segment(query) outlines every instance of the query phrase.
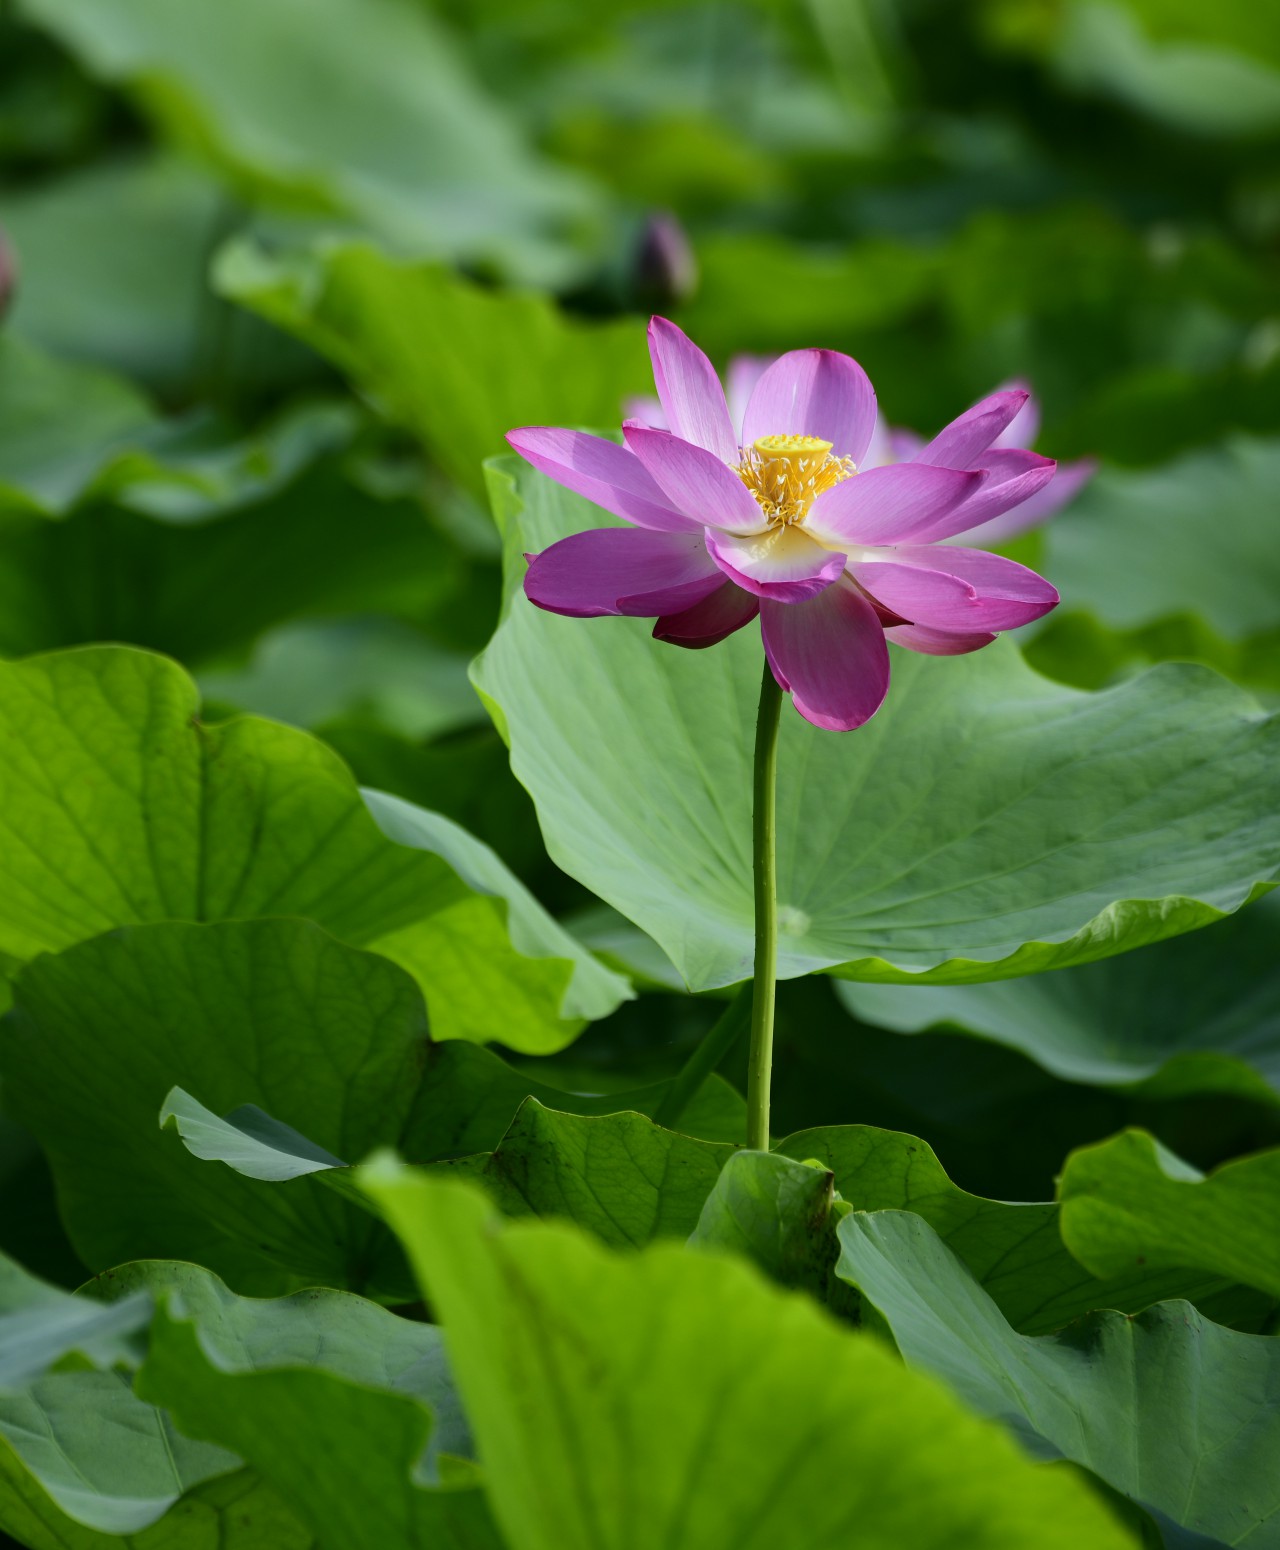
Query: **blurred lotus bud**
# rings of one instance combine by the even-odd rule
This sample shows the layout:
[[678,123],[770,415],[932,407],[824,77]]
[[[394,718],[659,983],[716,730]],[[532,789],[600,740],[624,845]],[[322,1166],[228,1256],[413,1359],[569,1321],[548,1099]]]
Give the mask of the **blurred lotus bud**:
[[10,306],[16,286],[18,270],[16,256],[2,229],[0,229],[0,320],[3,319]]
[[669,213],[655,213],[646,221],[636,251],[633,273],[634,302],[644,312],[664,312],[691,298],[697,288],[698,278],[697,262],[685,231],[675,216]]

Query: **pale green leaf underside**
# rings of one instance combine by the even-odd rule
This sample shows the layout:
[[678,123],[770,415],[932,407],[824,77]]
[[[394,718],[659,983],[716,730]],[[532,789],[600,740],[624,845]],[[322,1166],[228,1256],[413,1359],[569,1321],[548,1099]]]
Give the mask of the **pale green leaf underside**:
[[[827,970],[858,979],[957,982],[997,979],[1100,958],[1205,924],[1237,908],[1271,880],[1280,861],[1280,721],[1266,718],[1251,699],[1205,669],[1165,666],[1107,693],[1091,695],[1050,683],[1027,669],[1011,642],[1001,642],[968,658],[931,659],[892,649],[894,681],[886,705],[867,727],[846,735],[819,731],[785,709],[778,794],[780,976]],[[761,644],[754,625],[707,652],[654,644],[642,620],[566,620],[532,608],[519,589],[524,553],[610,518],[513,459],[492,466],[493,492],[507,541],[510,603],[498,632],[473,672],[509,741],[513,768],[534,798],[552,859],[653,936],[694,989],[738,982],[752,969],[750,770]]]
[[1280,1347],[1274,1340],[1223,1329],[1181,1302],[1161,1303],[1134,1317],[1098,1312],[1057,1335],[1032,1338],[1015,1334],[994,1304],[921,1216],[906,1212],[853,1213],[837,1229],[844,1248],[840,1270],[885,1317],[908,1364],[936,1373],[973,1407],[1003,1421],[1034,1454],[1066,1457],[1093,1470],[1117,1490],[1196,1533],[1253,1550],[1280,1544],[1280,1491],[1271,1463],[1280,1444]]

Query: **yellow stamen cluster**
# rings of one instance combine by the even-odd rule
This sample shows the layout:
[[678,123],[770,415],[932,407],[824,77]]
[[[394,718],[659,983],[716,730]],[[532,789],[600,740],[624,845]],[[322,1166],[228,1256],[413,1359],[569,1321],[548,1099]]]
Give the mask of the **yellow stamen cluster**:
[[741,449],[737,473],[761,507],[771,526],[787,526],[802,523],[814,500],[822,493],[855,473],[856,466],[851,458],[832,456],[832,443],[818,438],[792,434],[759,437],[750,447]]

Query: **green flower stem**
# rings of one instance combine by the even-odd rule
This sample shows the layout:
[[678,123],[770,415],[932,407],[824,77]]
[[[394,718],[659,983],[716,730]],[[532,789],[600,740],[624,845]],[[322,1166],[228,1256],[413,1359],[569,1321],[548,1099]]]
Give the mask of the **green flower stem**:
[[755,929],[755,950],[747,1098],[747,1144],[750,1149],[767,1150],[770,1144],[770,1093],[775,1009],[777,938],[776,865],[776,764],[782,693],[766,660],[763,673],[756,728],[753,797],[753,850]]
[[750,986],[744,984],[694,1050],[674,1079],[653,1116],[657,1124],[671,1129],[682,1116],[692,1098],[733,1047],[747,1027],[751,1003]]

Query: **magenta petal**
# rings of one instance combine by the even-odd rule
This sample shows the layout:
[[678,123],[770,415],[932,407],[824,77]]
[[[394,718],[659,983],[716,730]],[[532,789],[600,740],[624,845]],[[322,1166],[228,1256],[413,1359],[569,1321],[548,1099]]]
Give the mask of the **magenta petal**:
[[753,620],[759,612],[759,601],[755,596],[726,581],[715,592],[696,605],[679,613],[664,615],[656,621],[653,632],[656,639],[693,649],[705,648],[718,643]]
[[996,638],[995,633],[966,633],[943,631],[920,625],[903,625],[885,629],[887,638],[898,645],[922,654],[946,656],[967,654],[992,643]]
[[669,429],[677,436],[705,449],[725,463],[737,461],[737,440],[719,378],[705,354],[674,324],[659,316],[650,320],[648,338],[656,388]]
[[762,374],[751,395],[743,421],[742,435],[744,447],[760,438],[777,434],[799,434],[831,441],[834,455],[860,461],[871,441],[876,422],[876,398],[870,382],[862,368],[848,356],[830,350],[808,349],[790,352],[780,357]]
[[797,711],[811,723],[830,730],[850,730],[864,724],[882,704],[889,685],[889,658],[883,630],[870,602],[851,585],[843,583],[802,604],[784,604],[766,600],[761,606],[762,631],[766,655],[777,682],[791,691]]
[[638,458],[625,447],[588,433],[545,427],[525,427],[508,432],[507,441],[529,463],[559,483],[609,511],[645,528],[661,531],[688,531],[696,525],[674,508]]
[[1069,464],[1059,463],[1054,476],[1037,491],[1006,512],[964,532],[963,536],[967,543],[987,547],[997,545],[1045,522],[1070,503],[1096,472],[1097,465],[1094,459],[1083,459]]
[[629,395],[622,400],[623,419],[650,428],[668,429],[665,413],[659,400],[653,395]]
[[1039,433],[1041,418],[1040,405],[1028,383],[1019,379],[1003,383],[999,391],[1024,391],[1028,395],[1022,407],[992,444],[995,448],[1008,449],[1028,449],[1032,447]]
[[910,622],[942,630],[979,633],[1016,628],[1044,615],[1059,602],[1056,590],[1034,572],[1010,560],[981,550],[927,546],[903,546],[886,552],[886,560],[852,564],[852,575],[873,597]]
[[762,510],[739,477],[715,455],[671,433],[627,423],[623,433],[629,447],[674,507],[701,525],[715,527],[727,532],[746,533],[759,532],[767,525]]
[[775,527],[762,534],[741,537],[707,530],[705,540],[708,553],[726,576],[740,587],[762,598],[771,598],[781,602],[797,603],[829,587],[844,571],[847,555],[825,549],[794,527]]
[[657,533],[635,528],[604,528],[568,536],[532,558],[523,584],[529,600],[544,610],[572,617],[623,615],[649,617],[680,612],[697,604],[721,586],[723,578],[708,556],[700,534]]
[[876,545],[911,538],[957,510],[983,486],[983,474],[908,463],[901,463],[865,470],[824,492],[814,503],[805,522],[809,530],[831,543]]
[[982,456],[1013,421],[1030,397],[1025,389],[1010,389],[990,395],[953,421],[916,454],[915,461],[936,466],[965,469],[974,467]]
[[1024,450],[993,450],[984,455],[983,481],[972,496],[956,509],[911,537],[933,543],[969,531],[1011,510],[1039,492],[1054,478],[1057,464],[1052,460]]

